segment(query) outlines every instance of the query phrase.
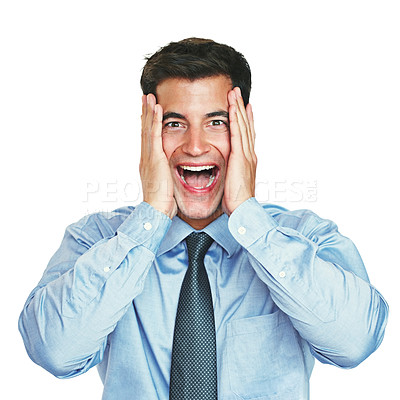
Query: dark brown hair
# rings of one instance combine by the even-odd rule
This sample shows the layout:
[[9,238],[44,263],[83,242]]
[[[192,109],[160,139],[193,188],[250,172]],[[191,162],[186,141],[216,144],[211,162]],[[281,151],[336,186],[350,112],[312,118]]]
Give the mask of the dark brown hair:
[[144,94],[153,93],[155,96],[157,85],[169,78],[184,78],[192,81],[198,79],[215,76],[222,75],[229,77],[232,83],[232,87],[240,87],[245,105],[249,102],[251,87],[251,73],[249,65],[243,55],[231,47],[208,39],[194,38],[189,38],[177,42],[173,42],[159,49],[158,51],[148,58],[143,70],[140,82]]

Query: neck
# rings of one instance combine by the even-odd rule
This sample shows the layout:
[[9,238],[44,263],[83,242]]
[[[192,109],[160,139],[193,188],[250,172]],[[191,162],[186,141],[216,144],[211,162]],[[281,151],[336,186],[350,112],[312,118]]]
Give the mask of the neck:
[[214,213],[207,217],[202,219],[194,219],[187,216],[183,214],[178,210],[178,211],[177,215],[184,221],[190,225],[190,226],[196,230],[201,230],[204,228],[224,213],[220,207],[219,207]]

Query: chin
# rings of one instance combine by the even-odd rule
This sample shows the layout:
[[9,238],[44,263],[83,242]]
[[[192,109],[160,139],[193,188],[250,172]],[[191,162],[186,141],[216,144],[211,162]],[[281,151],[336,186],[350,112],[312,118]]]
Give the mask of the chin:
[[203,221],[208,224],[217,218],[223,213],[220,201],[218,204],[208,207],[204,204],[204,205],[198,202],[191,204],[178,204],[178,215],[179,217],[193,226],[190,221],[199,222]]

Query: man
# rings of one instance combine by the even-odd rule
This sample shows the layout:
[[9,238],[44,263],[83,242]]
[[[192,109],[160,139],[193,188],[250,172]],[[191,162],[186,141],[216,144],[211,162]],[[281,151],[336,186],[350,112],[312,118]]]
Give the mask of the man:
[[277,206],[259,204],[254,197],[257,158],[254,149],[255,135],[252,110],[249,100],[251,83],[250,70],[243,56],[230,47],[208,40],[192,38],[165,46],[148,59],[142,74],[142,133],[140,169],[144,201],[135,208],[129,207],[88,216],[67,228],[62,244],[51,260],[41,280],[29,297],[20,318],[19,327],[30,357],[57,377],[64,378],[76,376],[97,365],[104,385],[104,399],[309,399],[309,377],[316,359],[344,368],[355,367],[372,353],[382,341],[388,310],[386,302],[370,284],[359,254],[350,240],[340,235],[335,224],[308,211],[289,211]]

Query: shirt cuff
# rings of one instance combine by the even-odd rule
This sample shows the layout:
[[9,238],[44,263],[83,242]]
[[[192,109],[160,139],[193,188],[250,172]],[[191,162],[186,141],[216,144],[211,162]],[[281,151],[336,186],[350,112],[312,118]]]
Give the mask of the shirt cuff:
[[119,227],[117,231],[127,236],[138,245],[142,245],[151,251],[156,254],[157,250],[169,228],[172,222],[168,216],[157,210],[146,202],[143,202],[139,204]]
[[229,218],[228,225],[230,232],[237,242],[245,248],[249,247],[261,237],[266,235],[270,230],[274,229],[278,225],[272,216],[267,213],[254,197],[249,199],[236,208]]

